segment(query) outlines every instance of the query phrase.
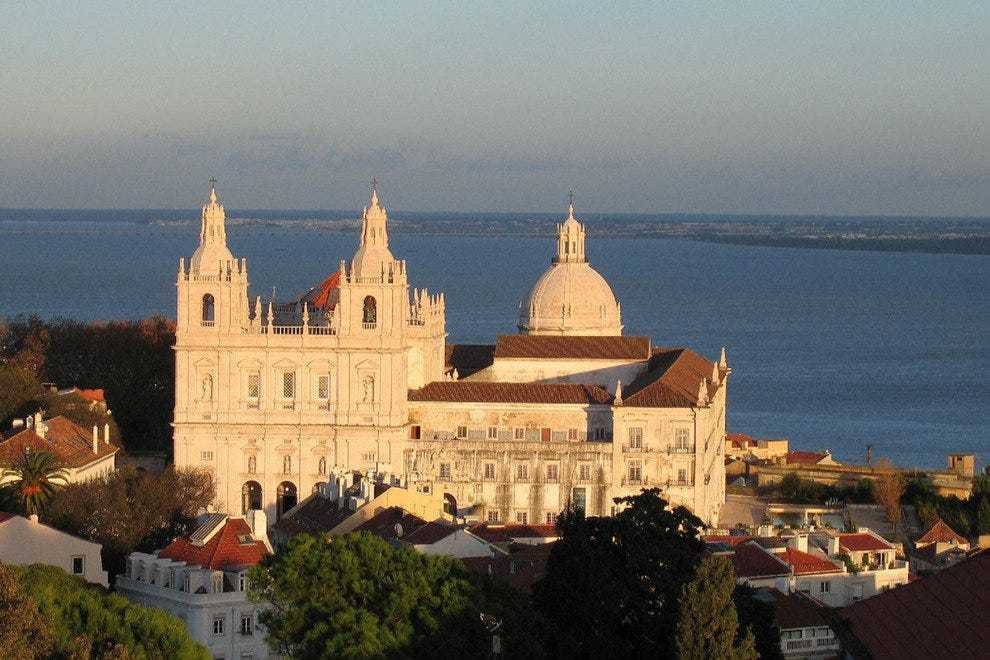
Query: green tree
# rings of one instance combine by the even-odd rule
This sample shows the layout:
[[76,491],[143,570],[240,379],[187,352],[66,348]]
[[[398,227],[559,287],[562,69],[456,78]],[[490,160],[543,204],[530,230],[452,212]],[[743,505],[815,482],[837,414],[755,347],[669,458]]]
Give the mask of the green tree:
[[990,534],[990,497],[983,495],[979,501],[975,516],[975,531],[977,535]]
[[395,548],[381,538],[365,533],[356,533],[338,537],[298,535],[252,570],[250,577],[251,598],[271,604],[259,617],[267,629],[267,639],[273,647],[294,658],[443,657],[485,656],[491,645],[491,635],[486,631],[476,605],[479,595],[462,563],[450,557],[424,555],[406,547]]
[[3,651],[4,657],[14,660],[26,660],[38,657],[47,657],[51,652],[53,645],[53,638],[50,624],[40,613],[36,604],[24,590],[21,584],[19,569],[6,565],[0,564],[0,647]]
[[171,658],[182,660],[207,660],[211,655],[190,637],[184,623],[164,610],[135,606],[122,597],[110,593],[101,587],[89,584],[55,567],[40,565],[11,568],[18,572],[23,591],[30,595],[42,617],[49,623],[55,650],[51,653],[39,653],[34,657],[91,658],[126,658],[136,660]]
[[775,611],[776,607],[773,601],[757,597],[757,591],[745,584],[736,585],[733,595],[739,622],[740,630],[748,630],[753,633],[755,640],[755,647],[760,660],[784,660],[780,645],[780,632],[775,623]]
[[739,630],[737,613],[733,599],[735,576],[733,566],[727,558],[709,554],[699,564],[692,579],[681,588],[677,630],[677,655],[680,660],[756,660],[755,638],[747,629],[738,641]]
[[19,459],[11,465],[3,469],[3,477],[11,480],[3,487],[11,493],[19,508],[26,515],[38,514],[58,490],[66,484],[67,472],[54,454],[46,451],[31,451],[26,449]]
[[30,371],[11,365],[0,365],[0,424],[5,428],[9,428],[13,417],[33,413],[35,407],[31,404],[38,400],[42,394],[42,387],[36,377]]
[[551,550],[545,577],[537,584],[534,596],[536,606],[545,619],[546,650],[549,656],[670,657],[675,653],[674,640],[678,613],[677,602],[682,587],[692,576],[704,553],[704,544],[698,539],[702,522],[683,506],[670,508],[656,488],[634,496],[615,499],[621,511],[612,517],[585,517],[579,510],[566,513],[557,521],[561,537]]
[[101,544],[106,567],[112,576],[122,571],[125,557],[133,551],[152,552],[193,529],[197,514],[215,501],[215,488],[210,473],[203,470],[168,468],[158,475],[131,467],[123,467],[117,470],[86,481],[70,484],[57,493],[47,507],[45,521],[64,531]]

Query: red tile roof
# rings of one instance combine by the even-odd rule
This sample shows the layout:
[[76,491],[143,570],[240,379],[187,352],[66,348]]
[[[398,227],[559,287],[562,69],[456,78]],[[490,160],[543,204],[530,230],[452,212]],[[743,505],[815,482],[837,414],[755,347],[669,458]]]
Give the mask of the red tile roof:
[[737,576],[745,578],[763,578],[785,576],[791,573],[790,567],[775,554],[767,551],[755,543],[744,543],[735,547],[731,557]]
[[97,402],[105,402],[104,391],[101,387],[101,389],[79,389],[78,392],[79,396],[90,401]]
[[449,522],[439,520],[435,520],[417,528],[412,532],[403,536],[401,540],[407,543],[415,545],[431,545],[444,539],[462,528]]
[[958,544],[963,545],[968,545],[969,541],[957,533],[939,517],[929,530],[920,538],[916,542],[916,544],[951,543],[954,541]]
[[509,548],[509,554],[498,553],[493,557],[485,557],[465,558],[461,560],[469,570],[477,574],[488,575],[502,579],[523,592],[530,592],[534,584],[546,574],[546,565],[554,543],[536,545],[514,545]]
[[332,294],[339,288],[340,276],[340,272],[336,271],[326,278],[315,290],[312,299],[312,305],[319,309],[324,309],[333,308],[336,303],[336,299]]
[[55,455],[66,468],[79,468],[116,453],[119,449],[114,443],[105,443],[101,437],[95,455],[92,449],[92,434],[70,420],[62,416],[57,416],[42,422],[47,428],[46,438],[39,437],[33,428],[25,429],[0,442],[0,462],[13,463],[23,456],[25,449],[33,451],[47,451]]
[[780,552],[774,554],[792,567],[795,575],[800,575],[824,573],[839,573],[843,570],[830,560],[805,552],[789,547]]
[[839,610],[840,617],[846,622],[853,637],[874,660],[927,660],[931,658],[986,658],[990,647],[990,581],[990,550],[980,552],[935,574],[852,604]]
[[539,335],[502,335],[498,337],[495,349],[495,358],[575,359],[634,360],[647,360],[650,355],[650,338],[643,336],[561,336]]
[[684,348],[667,349],[663,348],[655,348],[645,371],[623,390],[623,405],[627,407],[694,407],[697,403],[699,391],[702,383],[706,383],[709,396],[715,393],[716,386],[706,380],[711,378],[715,364],[692,351]]
[[733,447],[744,449],[752,445],[757,445],[756,441],[749,435],[741,433],[726,433],[726,439],[730,441]]
[[725,544],[731,546],[736,546],[747,541],[754,540],[755,537],[748,535],[707,535],[702,537],[702,539],[705,543],[714,544]]
[[795,451],[789,451],[785,456],[785,460],[787,464],[797,464],[814,465],[819,463],[826,458],[827,454],[823,452]]
[[445,366],[448,371],[456,369],[459,377],[463,378],[492,365],[494,358],[495,345],[463,344],[445,344]]
[[840,548],[850,552],[877,551],[883,551],[892,550],[893,546],[888,542],[868,533],[848,533],[848,534],[838,534]]
[[512,524],[491,526],[487,522],[470,527],[469,532],[491,543],[502,543],[509,542],[515,539],[554,539],[559,538],[560,534],[555,525],[534,525]]
[[601,386],[567,383],[502,383],[461,381],[429,383],[421,389],[408,391],[408,401],[476,402],[481,403],[538,403],[561,404],[610,404],[613,397]]
[[[399,507],[390,507],[379,512],[354,529],[355,532],[365,531],[389,540],[400,538],[404,539],[409,534],[427,524],[427,521]],[[401,526],[401,537],[396,534],[396,524]]]
[[773,598],[775,606],[774,621],[780,630],[785,630],[809,627],[830,626],[826,616],[827,609],[818,602],[806,594],[799,592],[785,594],[775,589],[767,589],[766,591]]
[[158,556],[215,570],[221,570],[227,568],[256,566],[269,552],[263,541],[253,539],[243,544],[240,537],[251,536],[251,528],[243,518],[228,518],[221,529],[214,534],[207,542],[200,546],[196,545],[187,538],[178,538],[161,551]]

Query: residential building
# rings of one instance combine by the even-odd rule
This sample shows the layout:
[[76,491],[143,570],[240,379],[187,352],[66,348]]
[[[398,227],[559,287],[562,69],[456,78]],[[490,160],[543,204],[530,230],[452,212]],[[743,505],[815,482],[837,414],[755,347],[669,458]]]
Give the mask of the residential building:
[[788,439],[756,439],[744,433],[727,433],[725,453],[727,457],[756,459],[760,461],[774,461],[780,459],[788,454],[789,443]]
[[970,542],[947,525],[941,518],[937,518],[930,528],[919,538],[914,543],[914,550],[910,556],[912,570],[916,575],[940,570],[965,558],[971,550]]
[[990,566],[990,551],[981,551],[968,558],[929,576],[918,579],[898,588],[852,604],[838,611],[839,618],[845,625],[841,632],[847,658],[879,660],[928,660],[934,658],[987,658],[990,645]]
[[833,629],[828,610],[819,602],[810,596],[801,592],[783,593],[775,589],[760,589],[753,596],[774,606],[774,622],[779,631],[781,652],[786,660],[808,660],[826,658],[839,658],[842,650],[841,641]]
[[10,465],[21,459],[25,452],[44,451],[52,453],[67,471],[67,482],[77,482],[99,476],[115,469],[115,459],[119,448],[111,441],[109,423],[101,429],[95,425],[90,433],[64,416],[58,416],[45,420],[40,412],[23,420],[15,420],[13,427],[6,438],[0,441],[0,463]]
[[177,539],[154,554],[134,552],[128,556],[124,574],[116,577],[115,590],[135,603],[168,611],[184,621],[192,637],[207,647],[214,658],[227,660],[276,657],[264,642],[265,634],[257,616],[264,606],[248,599],[246,574],[270,552],[265,533],[264,512],[250,510],[248,519],[230,517],[222,513],[204,515],[200,524],[189,536]]
[[387,214],[374,189],[363,213],[359,246],[349,263],[342,259],[319,284],[303,294],[282,300],[249,298],[247,259],[235,258],[226,244],[225,210],[213,189],[201,212],[200,244],[189,261],[180,260],[177,279],[176,377],[174,452],[176,466],[206,468],[214,475],[221,507],[233,516],[260,506],[274,523],[328,481],[329,474],[388,472],[410,489],[443,497],[450,514],[472,521],[543,523],[570,505],[599,516],[612,513],[612,499],[657,486],[674,505],[686,505],[704,520],[714,522],[723,504],[726,390],[730,371],[724,351],[716,362],[685,348],[656,347],[648,336],[623,336],[620,307],[607,282],[588,263],[585,231],[571,207],[557,229],[556,256],[520,307],[519,334],[501,336],[491,345],[446,344],[444,295],[409,288],[409,267],[390,251]]
[[102,545],[71,535],[39,522],[36,514],[27,518],[15,514],[0,512],[0,562],[15,565],[43,564],[58,567],[91,583],[108,587],[108,574],[103,568],[101,555]]

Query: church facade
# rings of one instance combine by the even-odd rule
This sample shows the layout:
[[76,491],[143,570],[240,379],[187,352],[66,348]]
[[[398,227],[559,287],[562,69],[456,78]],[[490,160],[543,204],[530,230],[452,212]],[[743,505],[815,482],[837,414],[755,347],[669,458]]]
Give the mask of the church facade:
[[201,215],[200,245],[188,262],[180,258],[177,281],[176,386],[174,453],[176,466],[209,469],[215,477],[219,507],[232,515],[262,508],[273,523],[302,500],[324,489],[333,474],[358,473],[443,496],[451,514],[491,522],[547,523],[568,505],[582,508],[592,516],[613,513],[613,499],[658,486],[673,503],[686,505],[707,522],[715,522],[725,499],[724,442],[728,368],[724,352],[714,363],[687,349],[654,347],[649,337],[622,335],[620,306],[606,280],[587,263],[585,229],[571,209],[557,230],[556,256],[520,307],[519,334],[501,336],[491,345],[448,344],[446,335],[444,295],[410,287],[406,262],[394,257],[389,247],[387,214],[374,189],[363,213],[358,251],[318,285],[290,301],[250,299],[247,259],[234,257],[226,243],[225,211],[213,189]]

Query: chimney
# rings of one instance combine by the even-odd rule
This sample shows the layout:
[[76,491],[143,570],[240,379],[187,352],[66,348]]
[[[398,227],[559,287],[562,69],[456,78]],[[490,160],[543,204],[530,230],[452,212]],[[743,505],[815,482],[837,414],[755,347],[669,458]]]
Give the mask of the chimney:
[[808,538],[806,534],[798,534],[788,539],[788,547],[789,547],[802,552],[808,552]]
[[104,440],[105,444],[110,445],[110,427],[109,423],[105,423],[104,428]]
[[246,520],[251,528],[252,534],[255,539],[263,541],[268,548],[271,549],[271,545],[267,535],[267,520],[265,512],[259,509],[251,509],[245,513]]
[[24,419],[17,418],[12,420],[12,429],[20,429],[24,427],[25,423]]
[[98,454],[99,449],[98,428],[95,424],[93,427],[92,448],[93,454]]
[[36,525],[39,521],[38,515],[36,514],[30,514],[29,519],[32,523],[36,523]]

